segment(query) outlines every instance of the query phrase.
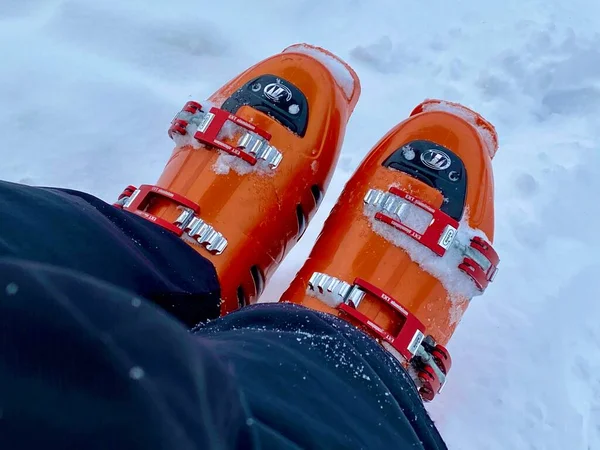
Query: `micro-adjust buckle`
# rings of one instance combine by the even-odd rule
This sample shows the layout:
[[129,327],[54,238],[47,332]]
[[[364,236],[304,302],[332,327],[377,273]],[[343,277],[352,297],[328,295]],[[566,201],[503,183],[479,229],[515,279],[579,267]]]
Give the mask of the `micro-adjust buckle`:
[[[402,190],[396,187],[391,187],[387,193],[379,190],[370,189],[364,198],[364,203],[375,207],[379,210],[375,213],[375,219],[393,227],[411,237],[434,252],[437,256],[443,256],[453,242],[459,226],[458,222],[443,212]],[[411,204],[431,214],[432,218],[426,230],[421,233],[414,230],[401,221],[402,215],[409,209]]]
[[420,383],[419,392],[424,401],[432,401],[437,394],[441,393],[445,385],[448,373],[452,365],[452,361],[448,350],[443,346],[435,342],[431,336],[427,336],[419,348],[416,355],[411,364],[417,371],[417,376]]
[[[322,273],[315,272],[309,281],[309,289],[324,295],[334,296],[334,300],[341,301],[336,308],[351,316],[370,330],[378,337],[387,342],[408,361],[414,357],[418,348],[425,337],[425,327],[416,317],[408,311],[398,302],[373,285],[360,278],[356,278],[353,285]],[[390,306],[404,318],[404,323],[397,335],[393,335],[378,325],[357,309],[367,294],[381,300]]]
[[[169,135],[173,140],[174,134],[188,135],[187,127],[192,124],[197,126],[193,136],[196,140],[203,144],[215,147],[239,158],[254,166],[260,160],[265,160],[271,169],[277,169],[283,158],[281,153],[269,143],[272,135],[239,117],[224,110],[212,106],[208,112],[204,111],[200,103],[191,101],[186,103],[182,111],[177,114],[173,120],[169,129]],[[221,136],[223,129],[228,121],[241,129],[242,133],[235,145],[225,142],[232,139],[238,133],[226,131],[230,136]]]
[[[156,186],[148,185],[141,185],[138,189],[130,185],[123,192],[114,206],[137,215],[164,228],[180,237],[185,233],[205,247],[209,251],[219,255],[224,251],[228,243],[224,236],[197,216],[200,206],[181,195]],[[169,200],[183,210],[179,217],[173,223],[145,211],[152,199],[157,197]]]
[[472,279],[479,290],[483,291],[487,288],[488,284],[494,280],[498,272],[498,267],[500,260],[498,254],[488,242],[479,237],[473,237],[469,246],[464,248],[463,251],[465,256],[463,261],[458,267]]
[[[333,302],[338,303],[338,309],[360,323],[378,338],[387,343],[395,350],[412,366],[416,369],[421,384],[420,392],[424,400],[429,401],[433,399],[437,393],[441,392],[446,381],[446,376],[451,366],[451,359],[449,353],[443,346],[436,344],[432,336],[426,336],[426,328],[419,319],[405,308],[396,300],[372,284],[360,278],[356,278],[353,285],[334,277],[315,271],[309,280],[308,287],[313,292],[330,297]],[[403,322],[399,331],[393,334],[375,323],[368,317],[357,309],[366,296],[380,300],[387,304],[403,318]]]
[[[377,209],[375,219],[393,227],[411,237],[434,252],[437,256],[444,256],[447,250],[453,245],[461,250],[464,258],[458,268],[471,278],[479,291],[483,292],[496,277],[500,260],[498,255],[489,242],[479,237],[473,237],[469,246],[464,246],[455,239],[459,225],[459,223],[448,215],[402,190],[392,186],[387,193],[373,188],[368,191],[364,198],[364,203]],[[431,215],[431,221],[424,233],[419,233],[403,223],[403,217],[411,213],[412,205],[425,211]]]

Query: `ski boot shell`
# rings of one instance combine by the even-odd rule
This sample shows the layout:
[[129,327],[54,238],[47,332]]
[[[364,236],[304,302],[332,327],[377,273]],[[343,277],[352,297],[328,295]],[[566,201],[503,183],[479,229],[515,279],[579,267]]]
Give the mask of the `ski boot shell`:
[[360,95],[359,79],[351,68],[326,50],[299,43],[257,64],[229,82],[204,102],[188,102],[172,122],[169,134],[177,144],[157,184],[126,188],[116,205],[154,222],[175,233],[215,265],[222,288],[222,315],[257,300],[267,281],[287,253],[300,238],[314,214],[329,183],[338,159],[346,125]]
[[491,160],[497,150],[497,139],[494,127],[476,113],[460,105],[429,99],[416,108],[409,118],[392,129],[370,152],[347,184],[332,211],[308,259],[280,300],[299,304],[338,316],[358,326],[377,339],[407,366],[413,365],[421,379],[421,395],[429,401],[442,387],[451,364],[450,356],[444,346],[450,338],[473,296],[481,294],[496,273],[499,260],[491,246],[494,230],[493,183]]

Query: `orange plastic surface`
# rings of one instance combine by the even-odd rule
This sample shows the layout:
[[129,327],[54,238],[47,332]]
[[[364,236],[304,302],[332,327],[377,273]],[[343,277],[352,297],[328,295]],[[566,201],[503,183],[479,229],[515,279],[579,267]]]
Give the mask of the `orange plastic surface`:
[[[360,84],[354,71],[346,66],[355,82],[353,91],[348,98],[325,65],[308,55],[294,52],[293,48],[257,64],[226,84],[209,99],[217,107],[250,80],[264,74],[278,76],[293,84],[303,92],[308,101],[309,116],[307,130],[304,137],[300,137],[269,116],[247,106],[242,106],[235,114],[273,135],[270,143],[284,155],[280,166],[268,174],[253,172],[241,175],[232,169],[226,174],[216,174],[214,167],[220,153],[214,148],[194,148],[190,146],[176,147],[156,185],[184,196],[200,205],[199,216],[225,236],[229,244],[221,255],[213,255],[193,240],[187,240],[198,252],[212,261],[216,268],[222,288],[222,313],[230,312],[245,304],[256,302],[265,284],[284,257],[300,238],[298,214],[302,214],[307,222],[312,218],[318,206],[311,189],[326,190],[337,162],[347,123],[360,94]],[[175,207],[164,201],[157,201],[149,209],[154,215],[172,221],[180,214]],[[322,53],[334,57],[328,52],[317,49]]]
[[[439,208],[443,200],[440,192],[406,174],[383,166],[383,162],[397,149],[414,140],[428,140],[448,148],[463,160],[467,173],[467,189],[466,208],[469,212],[469,226],[483,230],[489,238],[493,238],[494,226],[493,183],[490,154],[475,127],[465,120],[447,112],[423,112],[416,109],[414,115],[391,130],[371,151],[349,181],[329,217],[308,259],[280,301],[289,301],[336,315],[351,321],[347,316],[306,293],[309,279],[314,272],[321,272],[352,284],[356,277],[363,278],[397,300],[420,320],[438,343],[446,344],[469,304],[468,298],[451,298],[440,282],[414,262],[406,252],[372,230],[369,218],[365,215],[363,199],[369,189],[388,190],[391,185],[398,186],[419,198]],[[360,311],[386,330],[394,330],[400,325],[398,315],[380,301],[368,297],[358,306]]]

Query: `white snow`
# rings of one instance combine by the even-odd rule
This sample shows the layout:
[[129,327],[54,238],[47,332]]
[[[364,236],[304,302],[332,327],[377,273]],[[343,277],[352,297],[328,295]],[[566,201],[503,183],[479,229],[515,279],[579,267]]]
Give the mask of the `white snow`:
[[255,173],[264,176],[275,176],[275,171],[271,169],[266,161],[262,160],[258,160],[254,166],[246,162],[237,156],[229,154],[218,149],[219,156],[213,166],[213,169],[215,173],[222,175],[228,174],[230,170],[232,170],[240,175],[243,175],[251,173]]
[[[458,268],[464,258],[463,248],[469,246],[472,238],[478,236],[489,242],[489,240],[482,231],[471,228],[468,221],[468,212],[464,216],[460,223],[453,245],[447,250],[443,257],[440,257],[411,237],[389,225],[375,219],[375,214],[380,210],[371,206],[365,206],[364,210],[373,230],[391,243],[405,250],[421,268],[438,279],[450,294],[450,299],[457,302],[466,299],[470,299],[480,294],[472,280]],[[401,220],[405,225],[420,233],[424,232],[431,221],[432,215],[417,207],[411,205],[406,213],[406,217]]]
[[443,393],[428,407],[451,450],[592,450],[600,448],[600,294],[599,275],[600,107],[600,2],[588,0],[540,0],[395,2],[379,0],[304,0],[276,5],[266,0],[201,3],[181,0],[175,9],[169,2],[60,0],[0,1],[0,178],[29,184],[62,186],[90,192],[112,203],[127,184],[151,183],[157,180],[174,146],[166,134],[171,120],[186,101],[202,99],[249,66],[299,41],[324,47],[352,65],[361,78],[362,94],[348,128],[337,170],[323,204],[298,246],[291,252],[262,297],[277,300],[306,257],[343,185],[371,147],[425,98],[439,98],[468,105],[496,126],[501,144],[493,162],[496,191],[496,247],[502,260],[500,274],[484,295],[473,301],[449,345],[454,364]]
[[340,60],[317,48],[308,46],[304,44],[298,44],[289,47],[284,51],[287,53],[292,52],[306,54],[317,60],[325,66],[333,76],[339,86],[343,91],[348,100],[352,95],[356,86],[353,76],[348,69]]
[[130,378],[134,380],[138,381],[144,377],[145,376],[145,372],[142,367],[137,366],[135,366],[130,369],[129,374]]
[[488,128],[481,126],[478,122],[476,114],[473,112],[461,106],[444,101],[438,102],[426,103],[423,108],[423,112],[440,111],[450,113],[458,116],[464,119],[475,127],[481,139],[485,145],[490,156],[492,159],[494,157],[497,150],[497,146],[494,137]]
[[19,290],[19,287],[17,283],[11,282],[5,287],[5,291],[8,296],[13,296],[17,294]]

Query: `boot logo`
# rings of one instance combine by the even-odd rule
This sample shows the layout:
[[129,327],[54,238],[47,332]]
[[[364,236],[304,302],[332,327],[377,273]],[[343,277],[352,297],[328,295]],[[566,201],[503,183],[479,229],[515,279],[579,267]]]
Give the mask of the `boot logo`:
[[440,171],[444,170],[450,167],[452,161],[449,156],[445,153],[439,150],[435,149],[430,149],[423,152],[420,157],[421,160],[424,165],[430,168]]
[[290,101],[292,98],[292,93],[290,89],[283,84],[281,84],[278,79],[278,82],[268,84],[264,89],[264,93],[266,97],[276,102],[278,102],[285,98],[285,101]]

